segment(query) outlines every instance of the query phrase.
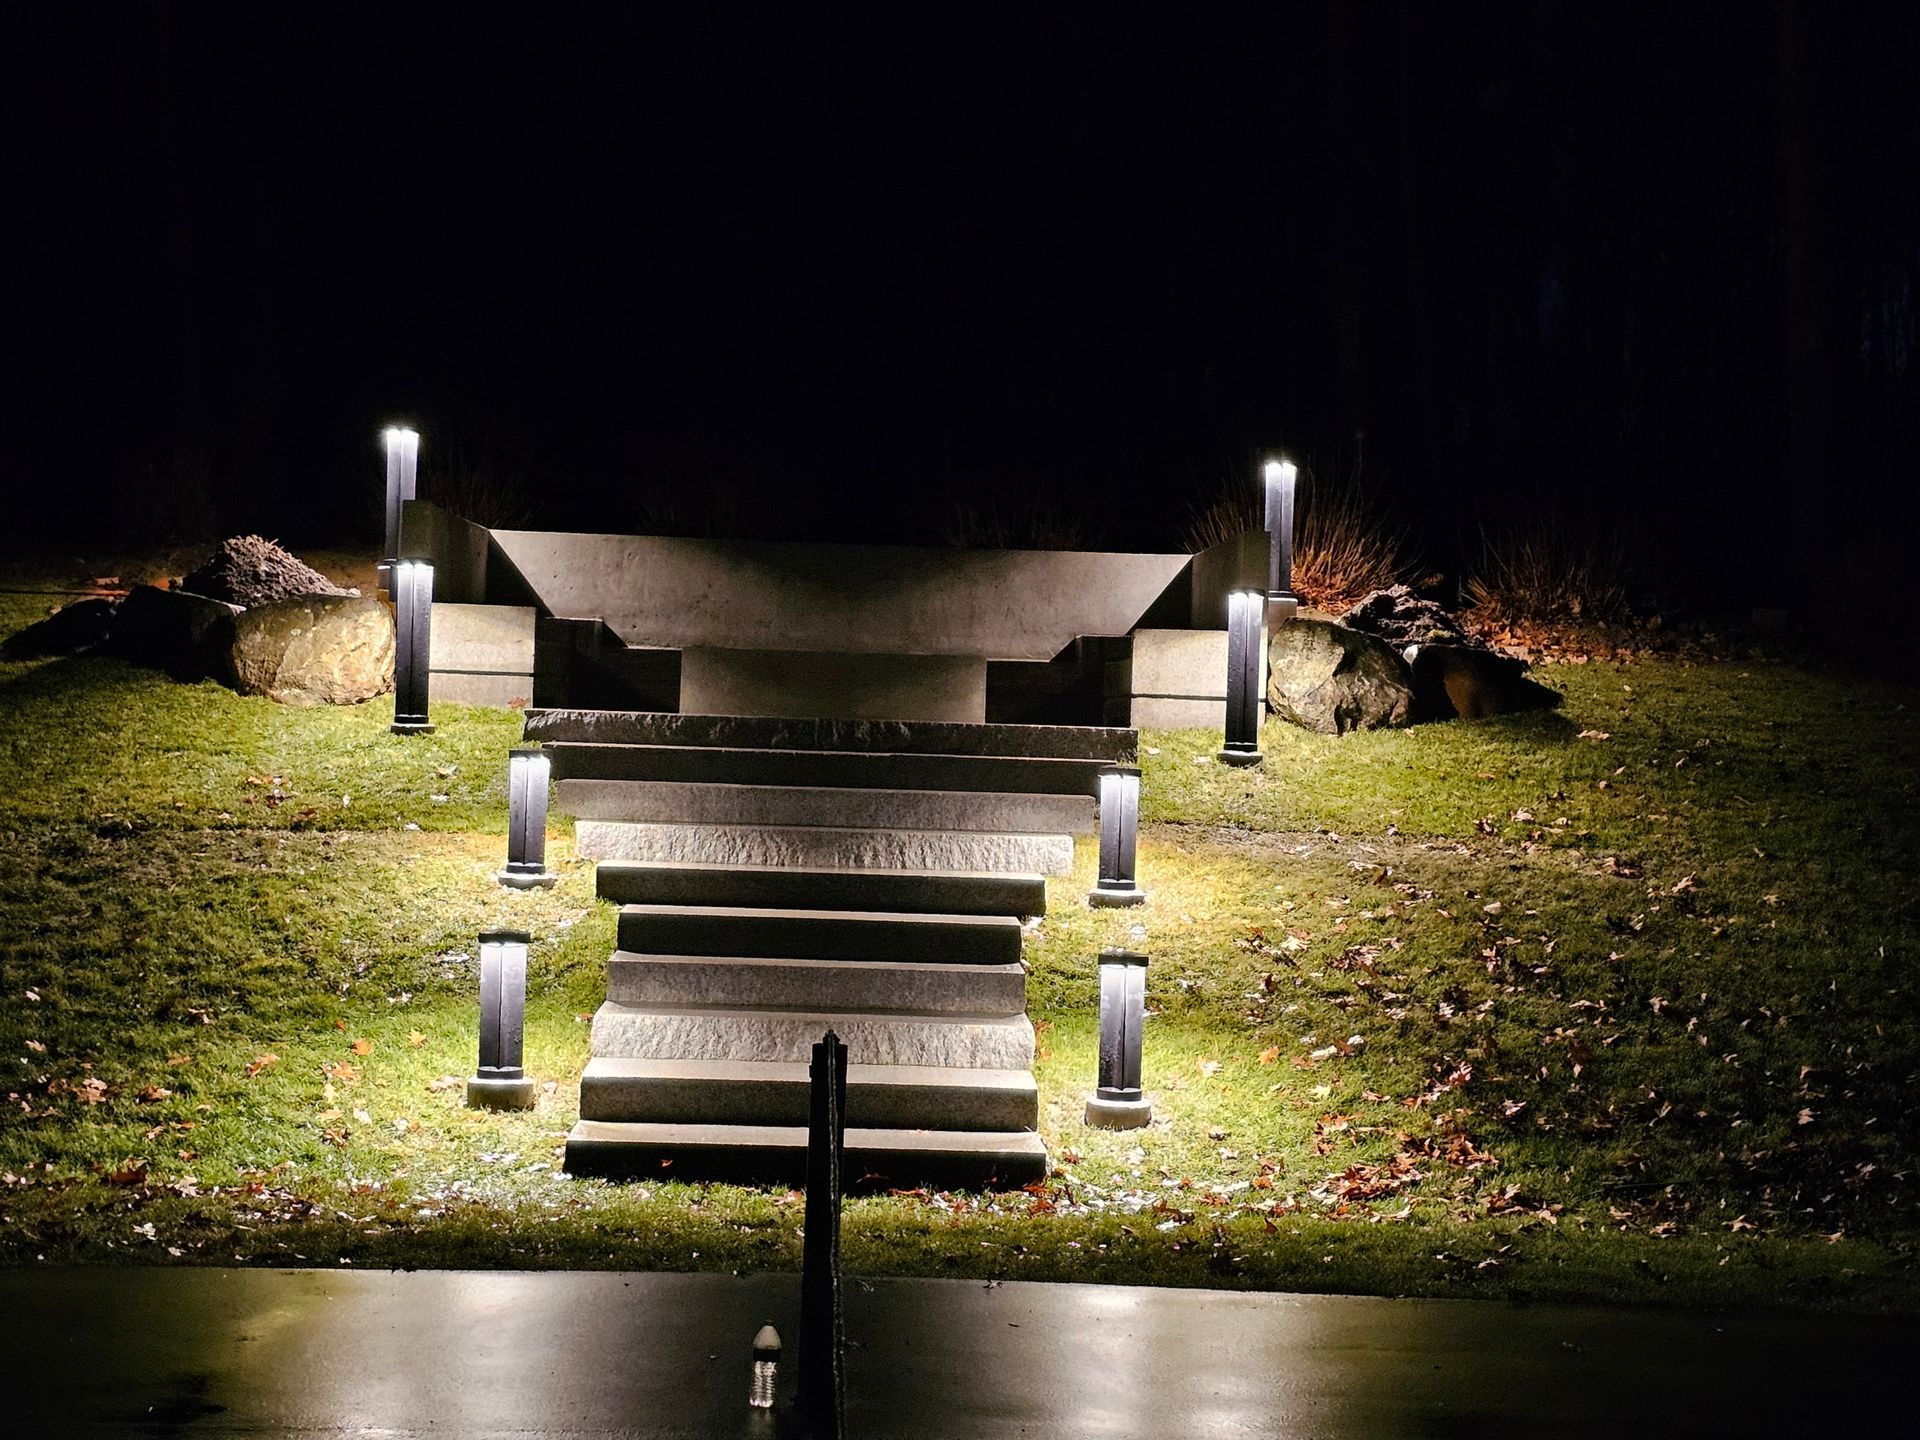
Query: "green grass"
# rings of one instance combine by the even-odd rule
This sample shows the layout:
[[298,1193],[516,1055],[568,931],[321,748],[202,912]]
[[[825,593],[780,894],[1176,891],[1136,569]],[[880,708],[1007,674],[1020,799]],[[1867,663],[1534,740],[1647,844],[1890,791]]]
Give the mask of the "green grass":
[[[1043,1128],[1057,1173],[1032,1193],[887,1195],[850,1202],[843,1232],[849,1266],[868,1272],[1913,1311],[1919,1031],[1906,977],[1916,960],[1915,693],[1779,667],[1646,663],[1550,671],[1567,696],[1559,714],[1328,739],[1269,725],[1258,772],[1211,764],[1215,735],[1145,735],[1144,908],[1087,910],[1088,848],[1029,942]],[[569,1181],[558,1170],[613,926],[558,825],[549,848],[564,879],[546,893],[501,890],[504,752],[519,734],[514,715],[441,706],[433,737],[392,737],[387,704],[298,712],[99,659],[0,666],[0,830],[9,878],[0,891],[0,1261],[794,1268],[801,1208],[790,1195],[735,1187]],[[509,921],[535,932],[527,1056],[547,1085],[534,1112],[504,1116],[465,1110],[457,1082],[473,1067],[473,933]],[[1078,1117],[1094,1069],[1094,951],[1121,942],[1151,951],[1147,1068],[1158,1120],[1142,1133],[1089,1132]],[[32,597],[0,596],[0,634],[45,609]]]

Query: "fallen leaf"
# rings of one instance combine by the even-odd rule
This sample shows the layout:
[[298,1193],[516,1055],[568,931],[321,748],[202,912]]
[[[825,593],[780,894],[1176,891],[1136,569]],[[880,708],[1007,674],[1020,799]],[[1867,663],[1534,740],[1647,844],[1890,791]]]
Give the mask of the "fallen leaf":
[[362,1057],[370,1055],[374,1048],[374,1043],[368,1039],[363,1038],[354,1040],[350,1048],[353,1053]]
[[410,1045],[417,1048],[425,1043],[427,1037],[421,1032],[414,1030],[409,1032],[408,1038]]
[[137,1095],[137,1099],[143,1103],[155,1103],[170,1097],[173,1092],[166,1088],[151,1084],[142,1088]]
[[255,1078],[266,1069],[278,1063],[278,1055],[271,1053],[265,1053],[257,1057],[245,1067],[245,1072],[248,1078]]
[[1278,1058],[1281,1052],[1279,1046],[1269,1046],[1258,1055],[1258,1063],[1265,1065],[1274,1063]]

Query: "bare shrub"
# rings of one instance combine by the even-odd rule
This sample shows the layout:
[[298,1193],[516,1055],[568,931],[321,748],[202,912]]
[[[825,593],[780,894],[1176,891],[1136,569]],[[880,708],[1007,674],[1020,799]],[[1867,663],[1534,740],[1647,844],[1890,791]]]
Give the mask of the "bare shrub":
[[[1382,501],[1365,479],[1359,450],[1351,464],[1343,468],[1336,462],[1319,469],[1302,466],[1297,494],[1293,578],[1294,590],[1307,606],[1339,614],[1366,596],[1400,581],[1408,569],[1405,527],[1390,518]],[[1212,502],[1194,514],[1186,535],[1188,550],[1197,552],[1264,526],[1264,489],[1250,474],[1227,485]]]
[[1515,526],[1497,534],[1482,530],[1481,554],[1468,575],[1465,588],[1468,605],[1476,622],[1510,626],[1517,624],[1609,623],[1631,619],[1630,597],[1636,557],[1626,535],[1616,528],[1537,522]]
[[423,448],[419,477],[419,495],[440,507],[477,525],[490,528],[515,528],[527,525],[533,514],[526,474],[520,469],[503,464],[488,446],[475,453],[456,443]]
[[949,513],[941,537],[948,546],[965,549],[1080,550],[1097,548],[1103,538],[1102,529],[1083,514],[1058,506],[1042,490],[1008,487],[989,494],[982,500],[956,500]]

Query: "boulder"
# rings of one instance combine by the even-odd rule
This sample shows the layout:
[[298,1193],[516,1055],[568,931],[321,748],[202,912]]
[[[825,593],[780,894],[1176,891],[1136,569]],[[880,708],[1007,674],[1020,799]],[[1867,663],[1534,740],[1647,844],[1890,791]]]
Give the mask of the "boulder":
[[99,646],[108,638],[119,603],[105,598],[91,598],[65,606],[48,617],[13,634],[0,644],[0,659],[25,660],[78,655]]
[[1352,629],[1384,639],[1401,651],[1411,645],[1468,643],[1465,633],[1457,621],[1438,603],[1420,596],[1406,585],[1395,585],[1387,589],[1375,591],[1350,608],[1340,619],[1340,623]]
[[256,534],[224,539],[209,559],[181,581],[179,589],[246,608],[307,595],[347,596],[358,592],[342,589],[277,544]]
[[243,694],[264,695],[280,703],[298,706],[358,703],[392,688],[395,651],[395,628],[391,613],[377,598],[352,596],[305,596],[250,608],[234,620],[224,679]]
[[234,608],[198,595],[141,585],[130,592],[120,605],[101,652],[139,664],[164,670],[178,680],[196,680],[218,673],[233,632]]
[[1341,734],[1351,730],[1405,726],[1411,723],[1413,708],[1412,675],[1398,651],[1385,641],[1329,621],[1297,617],[1275,628],[1269,642],[1268,704],[1277,716],[1324,734]]
[[1525,661],[1477,647],[1428,643],[1411,651],[1411,670],[1416,716],[1421,721],[1458,718],[1475,719],[1509,713],[1550,708],[1560,705],[1561,694],[1529,678]]

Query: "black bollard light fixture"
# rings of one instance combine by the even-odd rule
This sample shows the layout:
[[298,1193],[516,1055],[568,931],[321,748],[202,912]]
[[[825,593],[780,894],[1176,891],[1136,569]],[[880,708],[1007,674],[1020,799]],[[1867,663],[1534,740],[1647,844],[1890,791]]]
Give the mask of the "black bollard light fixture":
[[417,468],[420,440],[418,433],[410,428],[393,425],[383,432],[386,468],[384,548],[378,569],[381,586],[393,595],[392,570],[401,547],[401,522],[405,502],[415,498],[417,489]]
[[1265,487],[1265,527],[1270,537],[1267,595],[1270,606],[1278,604],[1290,614],[1298,608],[1298,598],[1293,589],[1292,581],[1295,499],[1297,483],[1297,469],[1291,461],[1274,460],[1266,463],[1263,472]]
[[1234,590],[1228,596],[1228,641],[1227,686],[1224,745],[1217,758],[1223,763],[1239,766],[1258,765],[1263,758],[1259,748],[1259,727],[1263,698],[1260,693],[1261,669],[1261,639],[1266,597],[1258,590]]
[[394,733],[425,733],[434,729],[429,718],[430,634],[434,567],[426,561],[405,559],[394,562],[392,581],[396,624]]
[[1139,768],[1118,766],[1099,775],[1099,876],[1096,888],[1089,892],[1088,903],[1096,907],[1121,907],[1142,904],[1147,897],[1135,879],[1137,831],[1141,776]]
[[505,1110],[530,1109],[535,1104],[535,1082],[523,1072],[524,1021],[529,935],[524,931],[490,930],[479,935],[480,981],[479,1063],[476,1073],[466,1084],[466,1103],[472,1107]]
[[517,888],[553,886],[557,879],[545,866],[545,846],[551,764],[546,750],[536,746],[509,750],[508,785],[509,812],[507,864],[499,876],[500,883]]
[[1142,1035],[1147,955],[1119,949],[1105,949],[1099,955],[1100,990],[1098,1088],[1086,1103],[1084,1122],[1091,1127],[1109,1129],[1141,1128],[1152,1120],[1152,1106],[1142,1089]]

